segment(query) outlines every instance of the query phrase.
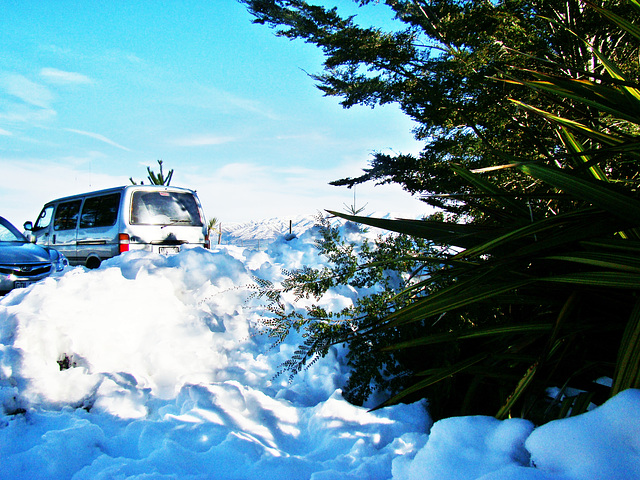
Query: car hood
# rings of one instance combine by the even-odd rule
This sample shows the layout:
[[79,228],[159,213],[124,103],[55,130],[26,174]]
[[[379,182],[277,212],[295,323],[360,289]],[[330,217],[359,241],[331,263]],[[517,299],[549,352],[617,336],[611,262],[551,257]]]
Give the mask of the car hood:
[[6,243],[0,242],[0,264],[14,264],[37,263],[51,262],[50,256],[47,250],[40,246],[32,243]]

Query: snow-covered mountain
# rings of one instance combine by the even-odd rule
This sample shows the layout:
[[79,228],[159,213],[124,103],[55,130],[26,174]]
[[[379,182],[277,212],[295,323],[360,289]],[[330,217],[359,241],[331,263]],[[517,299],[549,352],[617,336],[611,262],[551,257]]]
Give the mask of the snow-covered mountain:
[[[318,223],[320,217],[328,218],[331,225],[343,225],[346,221],[331,216],[326,212],[317,212],[313,215],[300,215],[289,219],[273,218],[241,223],[224,223],[220,225],[222,232],[220,239],[220,244],[255,247],[260,246],[265,247],[271,241],[290,234],[299,236],[313,229]],[[400,214],[374,212],[365,216],[376,218],[402,218]],[[218,235],[212,235],[212,244],[218,243]],[[384,232],[381,230],[373,229],[376,234]]]
[[[292,234],[298,236],[314,227],[317,222],[317,215],[306,215],[295,217],[291,219],[274,218],[242,223],[224,223],[220,225],[222,232],[220,243],[224,245],[249,246],[255,246],[260,245],[265,246],[271,241],[291,233]],[[212,243],[216,243],[218,238],[212,238]]]

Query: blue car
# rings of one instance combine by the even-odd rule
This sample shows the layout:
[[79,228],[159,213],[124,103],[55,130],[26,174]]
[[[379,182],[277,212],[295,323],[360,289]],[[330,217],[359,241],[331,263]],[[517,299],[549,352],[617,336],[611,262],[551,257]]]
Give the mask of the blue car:
[[54,249],[43,247],[34,243],[28,239],[8,221],[0,216],[0,295],[3,295],[16,288],[24,288],[56,272],[61,272],[69,265],[66,257]]

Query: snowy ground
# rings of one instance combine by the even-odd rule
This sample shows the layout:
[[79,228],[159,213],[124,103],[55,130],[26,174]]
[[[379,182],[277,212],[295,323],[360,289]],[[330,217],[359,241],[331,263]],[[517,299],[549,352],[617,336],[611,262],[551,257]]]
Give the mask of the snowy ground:
[[[263,314],[248,288],[254,275],[274,281],[281,280],[281,269],[322,263],[314,248],[312,224],[300,219],[297,239],[286,242],[280,233],[263,238],[260,249],[224,244],[210,250],[194,249],[169,258],[133,252],[111,260],[92,272],[77,266],[58,278],[50,278],[27,289],[15,291],[0,300],[0,479],[372,479],[417,480],[640,479],[640,391],[630,389],[587,414],[538,427],[519,419],[499,421],[489,417],[457,417],[431,424],[426,403],[402,405],[371,412],[343,401],[339,388],[347,372],[339,349],[289,383],[287,378],[272,378],[279,365],[291,355],[300,338],[292,338],[274,350],[267,336],[257,334],[258,320]],[[357,293],[342,290],[326,297],[326,307],[343,307]],[[234,239],[245,238],[268,225],[236,226]],[[273,228],[275,232],[288,233],[288,221]]]

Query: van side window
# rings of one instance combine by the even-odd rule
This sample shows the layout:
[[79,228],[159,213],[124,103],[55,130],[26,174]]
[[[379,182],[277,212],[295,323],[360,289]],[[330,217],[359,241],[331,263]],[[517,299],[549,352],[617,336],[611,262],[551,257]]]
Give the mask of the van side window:
[[81,200],[71,201],[72,202],[60,203],[57,208],[54,219],[54,231],[75,229],[77,225],[77,221],[81,203]]
[[120,193],[87,198],[84,203],[80,219],[80,228],[105,227],[112,226],[116,223],[118,210],[121,196]]
[[45,206],[39,216],[34,227],[34,230],[40,230],[46,228],[50,225],[53,215],[54,206],[50,205],[51,206]]

